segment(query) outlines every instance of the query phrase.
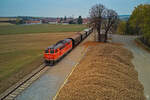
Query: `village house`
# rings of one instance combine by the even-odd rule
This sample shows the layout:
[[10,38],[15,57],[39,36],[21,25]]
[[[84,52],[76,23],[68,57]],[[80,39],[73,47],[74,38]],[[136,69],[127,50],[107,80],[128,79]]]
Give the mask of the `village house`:
[[29,19],[31,20],[27,20],[26,19],[25,24],[42,24],[42,21],[38,19]]
[[88,24],[89,22],[89,18],[84,18],[83,21],[82,25],[83,24]]
[[53,24],[58,24],[59,23],[59,19],[57,18],[44,18],[43,20],[42,18],[42,23]]

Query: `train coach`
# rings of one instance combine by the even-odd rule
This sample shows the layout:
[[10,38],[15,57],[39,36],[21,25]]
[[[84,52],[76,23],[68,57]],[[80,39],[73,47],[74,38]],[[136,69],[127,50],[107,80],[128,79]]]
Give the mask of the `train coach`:
[[82,41],[91,33],[92,33],[93,30],[91,29],[85,29],[84,32],[80,33],[77,33],[71,37],[60,41],[53,45],[47,48],[44,53],[44,58],[46,65],[51,65],[51,66],[55,64],[57,62],[65,55],[69,52]]
[[77,33],[75,34],[68,39],[71,39],[73,44],[73,48],[77,45],[82,41],[82,34],[81,33]]

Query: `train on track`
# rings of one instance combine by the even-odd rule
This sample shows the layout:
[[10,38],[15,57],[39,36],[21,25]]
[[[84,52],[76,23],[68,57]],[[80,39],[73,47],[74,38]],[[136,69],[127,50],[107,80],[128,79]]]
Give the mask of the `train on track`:
[[55,44],[50,46],[45,50],[44,55],[45,64],[48,65],[52,66],[67,54],[82,41],[90,34],[93,32],[93,29],[91,28],[87,29],[86,29],[82,32],[81,33],[77,33],[71,37],[60,41]]

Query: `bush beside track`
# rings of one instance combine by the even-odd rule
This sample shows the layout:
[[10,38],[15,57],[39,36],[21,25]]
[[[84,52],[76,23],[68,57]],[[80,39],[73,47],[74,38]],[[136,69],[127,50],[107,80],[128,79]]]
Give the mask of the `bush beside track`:
[[144,89],[142,85],[138,80],[138,74],[131,62],[132,57],[133,59],[132,53],[118,45],[114,44],[110,44],[94,43],[88,42],[90,43],[85,43],[86,46],[89,46],[89,50],[86,54],[86,55],[80,63],[76,68],[67,82],[61,90],[56,99],[57,100],[97,100],[95,99],[102,100],[145,100],[144,92]]

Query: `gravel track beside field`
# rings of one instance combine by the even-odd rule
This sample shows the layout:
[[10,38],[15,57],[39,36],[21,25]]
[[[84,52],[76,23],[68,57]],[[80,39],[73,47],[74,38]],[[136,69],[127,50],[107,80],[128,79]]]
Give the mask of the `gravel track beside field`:
[[134,57],[132,61],[133,65],[134,63],[135,68],[138,72],[138,77],[142,84],[143,84],[144,88],[144,92],[147,99],[148,100],[150,100],[150,53],[149,53],[140,47],[138,47],[134,41],[134,38],[135,40],[136,36],[126,36],[116,35],[112,35],[112,41],[116,43],[121,43],[125,45],[125,49],[126,48],[132,52]]

